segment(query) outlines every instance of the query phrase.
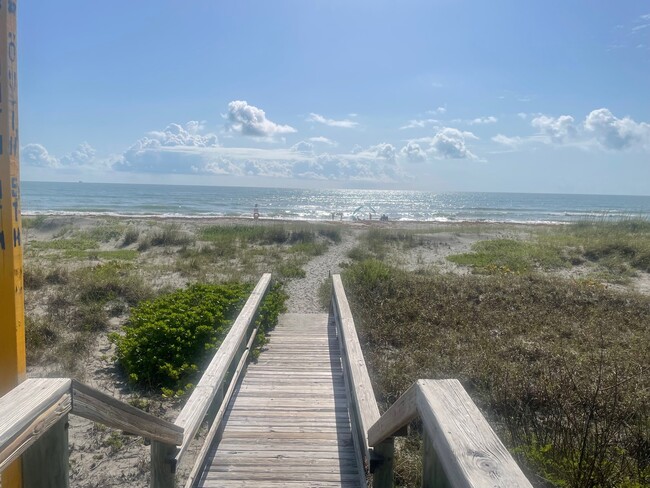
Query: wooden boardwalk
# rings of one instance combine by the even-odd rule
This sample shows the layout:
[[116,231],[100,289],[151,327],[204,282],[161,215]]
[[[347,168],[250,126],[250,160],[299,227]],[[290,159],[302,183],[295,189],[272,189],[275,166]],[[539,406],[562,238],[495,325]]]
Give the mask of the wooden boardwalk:
[[224,427],[210,451],[196,486],[205,487],[340,487],[365,487],[365,477],[355,452],[352,436],[339,347],[334,321],[329,319],[327,314],[284,314],[270,337],[271,341],[256,363],[250,365],[229,406],[223,422]]

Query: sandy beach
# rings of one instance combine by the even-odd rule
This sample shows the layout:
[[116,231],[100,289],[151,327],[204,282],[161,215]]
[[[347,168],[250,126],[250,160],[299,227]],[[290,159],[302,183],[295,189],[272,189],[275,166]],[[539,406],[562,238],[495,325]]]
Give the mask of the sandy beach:
[[[143,219],[40,216],[26,219],[25,286],[26,315],[31,326],[52,327],[57,340],[29,354],[28,376],[72,376],[115,397],[172,421],[178,415],[184,399],[166,399],[158,395],[136,391],[124,381],[113,361],[114,345],[107,339],[110,333],[119,332],[128,319],[129,307],[138,300],[138,295],[130,302],[127,294],[105,302],[100,308],[104,323],[83,336],[76,336],[70,331],[80,313],[90,313],[78,303],[79,284],[92,279],[99,269],[109,270],[126,283],[131,283],[144,298],[181,288],[195,282],[256,281],[263,272],[274,271],[274,277],[285,284],[288,312],[317,312],[322,310],[321,286],[331,274],[340,273],[351,261],[351,253],[363,243],[368,233],[405,234],[416,240],[412,246],[387,247],[386,261],[405,270],[460,274],[472,273],[472,268],[452,263],[448,256],[469,252],[477,241],[499,239],[527,241],[541,226],[489,224],[442,224],[415,222],[305,222],[232,218],[204,219]],[[70,460],[72,485],[82,487],[129,486],[148,487],[149,449],[140,438],[124,435],[77,417],[70,417]],[[240,242],[220,236],[218,229],[267,228],[273,231],[312,232],[316,236],[309,246],[280,242]],[[650,295],[650,273],[638,272],[624,283],[604,283],[613,288]],[[570,280],[595,276],[593,264],[585,263],[547,272]],[[180,469],[181,474],[191,468],[192,458],[190,454]],[[196,451],[201,446],[198,440],[193,447]]]

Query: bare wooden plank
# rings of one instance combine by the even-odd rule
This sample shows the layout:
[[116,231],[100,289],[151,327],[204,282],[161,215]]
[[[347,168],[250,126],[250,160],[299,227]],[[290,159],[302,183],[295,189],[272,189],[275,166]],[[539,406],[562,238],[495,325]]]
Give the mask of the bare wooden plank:
[[[297,481],[257,480],[233,480],[211,479],[204,481],[203,486],[207,488],[297,488],[305,488],[305,481]],[[309,481],[308,488],[359,488],[358,482],[338,481],[332,482],[320,481]]]
[[[52,425],[70,410],[69,394],[71,379],[28,379],[0,398],[0,466],[5,467],[5,461],[17,458],[16,451],[24,452],[44,431],[43,427]],[[58,406],[51,410],[54,405]]]
[[[52,426],[47,428],[41,437],[22,456],[23,476],[23,487],[54,488],[67,488],[69,484],[69,460],[68,437],[67,414],[57,420]],[[69,395],[65,396],[69,401]]]
[[325,473],[312,473],[308,471],[297,472],[296,471],[276,474],[272,472],[242,472],[238,473],[228,472],[219,472],[207,471],[205,478],[208,480],[213,479],[218,481],[233,479],[239,480],[243,479],[247,480],[268,481],[324,481],[342,482],[344,481],[351,482],[359,479],[357,474]]
[[146,438],[167,444],[178,445],[183,441],[183,428],[172,423],[149,414],[77,381],[72,380],[72,413],[117,429],[142,436]]
[[368,440],[369,446],[373,447],[379,444],[386,439],[392,436],[400,429],[417,417],[417,396],[419,387],[416,382],[404,393],[399,398],[368,430]]
[[420,380],[417,404],[423,424],[432,443],[440,463],[451,486],[486,487],[533,487],[462,386],[458,380]]
[[[199,485],[226,487],[232,482],[237,486],[245,486],[251,480],[256,487],[276,483],[286,487],[302,481],[302,486],[320,486],[323,477],[337,477],[339,481],[325,481],[336,486],[361,486],[359,475],[360,471],[353,444],[335,328],[327,326],[329,317],[325,314],[289,314],[281,316],[277,329],[270,334],[271,346],[264,351],[260,360],[250,366],[228,409],[228,419],[218,445],[210,454],[210,466],[199,479]],[[315,322],[319,334],[306,335],[298,324],[306,322]],[[289,335],[285,327],[287,322],[294,324]],[[342,473],[354,481],[340,481]]]
[[180,457],[185,452],[189,443],[194,437],[202,422],[218,389],[223,382],[229,366],[233,361],[242,343],[247,336],[247,332],[264,296],[270,287],[271,279],[271,273],[266,273],[262,277],[251,294],[228,334],[215,354],[175,422],[179,426],[184,428],[184,438],[179,450]]
[[[8,443],[7,448],[3,450],[0,466],[0,472],[3,470],[24,453],[28,451],[37,444],[46,436],[49,430],[53,428],[64,419],[67,419],[67,415],[71,408],[71,399],[69,393],[64,393],[64,395],[55,403],[35,418],[32,421],[28,426],[20,431],[17,436]],[[62,445],[59,447],[61,451],[65,450],[67,455],[67,446]],[[44,444],[51,444],[51,439],[47,439]],[[29,469],[29,465],[23,464],[23,467]],[[53,437],[57,438],[56,433]],[[66,457],[65,464],[68,462]],[[39,467],[42,463],[37,464]]]

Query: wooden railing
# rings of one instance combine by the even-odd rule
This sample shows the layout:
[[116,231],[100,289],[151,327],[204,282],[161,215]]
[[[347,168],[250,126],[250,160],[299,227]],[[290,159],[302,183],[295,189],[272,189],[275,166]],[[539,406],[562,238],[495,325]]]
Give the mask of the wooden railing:
[[51,486],[68,487],[68,449],[67,418],[70,413],[159,442],[180,445],[183,439],[183,429],[167,421],[160,419],[74,380],[63,378],[57,379],[38,378],[26,380],[0,399],[0,472],[19,456],[23,455],[23,483],[25,487]]
[[393,439],[389,437],[371,447],[367,435],[369,428],[380,419],[380,413],[376,400],[357,334],[350,308],[343,286],[340,275],[332,275],[333,284],[332,305],[338,333],[345,381],[355,446],[367,473],[373,473],[373,487],[392,486],[393,466]]
[[219,406],[198,459],[187,481],[187,487],[193,483],[211,442],[217,432],[228,402],[244,368],[256,335],[255,319],[261,303],[271,284],[271,274],[264,274],[256,286],[178,417],[174,423],[155,417],[99,391],[70,379],[27,379],[0,399],[0,472],[19,456],[23,456],[23,486],[28,487],[48,486],[57,488],[68,486],[68,447],[67,420],[68,414],[74,414],[132,434],[139,435],[151,441],[151,486],[157,488],[174,487],[176,482],[175,470],[210,409]]
[[458,380],[419,380],[406,391],[384,414],[380,416],[340,276],[333,275],[333,307],[339,331],[346,384],[349,392],[353,425],[356,429],[358,442],[365,464],[373,474],[373,487],[378,488],[393,487],[393,436],[404,435],[409,423],[419,417],[423,425],[423,463],[422,484],[423,488],[446,487],[458,488],[533,487]]
[[187,402],[174,423],[183,429],[183,439],[178,448],[172,443],[152,442],[151,486],[157,488],[173,488],[176,482],[176,468],[211,408],[220,407],[212,422],[201,450],[185,486],[190,487],[195,480],[209,448],[218,431],[228,403],[244,368],[256,335],[255,320],[259,308],[271,284],[271,274],[267,273],[262,276],[201,378]]

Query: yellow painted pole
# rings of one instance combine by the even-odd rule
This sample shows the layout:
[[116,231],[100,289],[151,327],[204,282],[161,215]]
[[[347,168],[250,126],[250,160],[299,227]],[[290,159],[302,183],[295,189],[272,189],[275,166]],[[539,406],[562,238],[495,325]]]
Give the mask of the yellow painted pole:
[[[17,0],[0,0],[0,396],[24,380],[26,371],[24,321],[23,258],[19,169],[17,55],[16,17],[17,13]],[[18,488],[22,487],[21,464],[18,460],[2,472],[2,488]]]

